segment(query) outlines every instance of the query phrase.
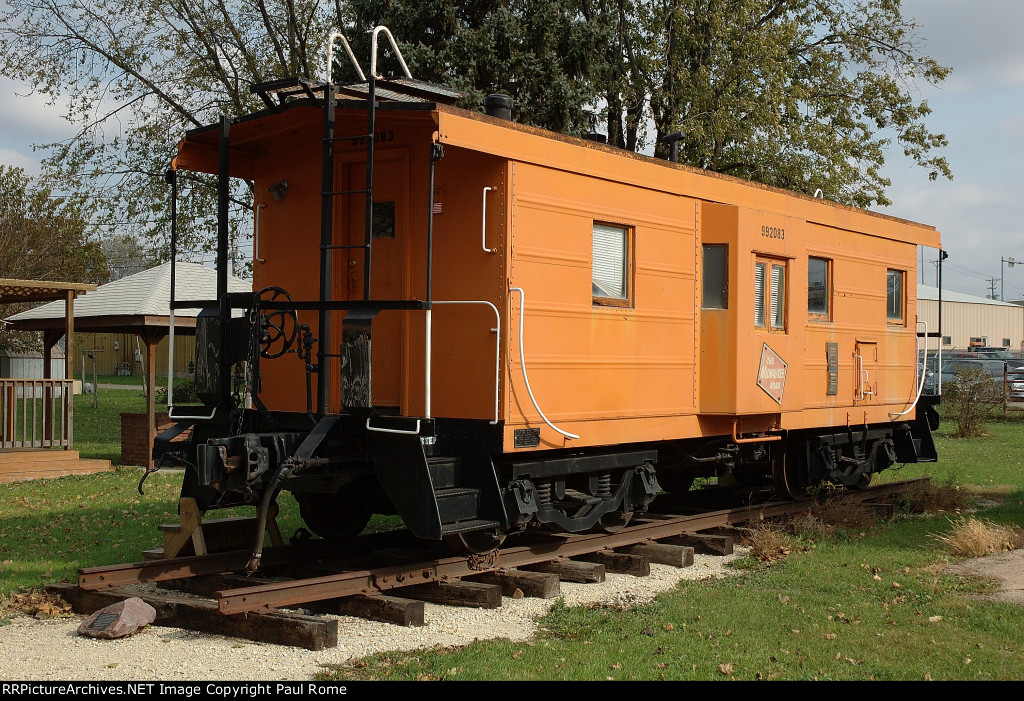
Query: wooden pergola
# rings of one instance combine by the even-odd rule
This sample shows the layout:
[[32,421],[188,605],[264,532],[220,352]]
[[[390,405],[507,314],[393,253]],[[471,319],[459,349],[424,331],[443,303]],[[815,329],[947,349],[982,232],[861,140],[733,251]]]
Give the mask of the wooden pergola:
[[[170,264],[166,263],[98,287],[91,286],[92,293],[83,297],[77,317],[72,321],[80,332],[117,333],[137,334],[146,346],[146,375],[148,431],[148,444],[151,448],[156,435],[155,398],[156,374],[156,346],[170,331]],[[198,264],[178,263],[175,287],[177,300],[215,298],[216,270]],[[67,311],[63,319],[51,304],[12,316],[7,321],[13,328],[21,330],[39,330],[59,337],[73,311]],[[173,317],[174,334],[194,335],[199,308],[177,311]],[[229,291],[251,291],[251,283],[238,278],[229,278]],[[68,352],[66,359],[69,374],[74,355]]]
[[[74,301],[77,296],[97,289],[96,284],[10,279],[0,279],[0,305],[19,303],[64,301],[64,317],[43,331],[43,380],[52,380],[52,350],[63,335],[67,338],[66,346],[68,350],[65,354],[65,380],[69,382],[73,380],[73,360],[71,352],[75,325],[74,320]],[[73,441],[72,425],[73,402],[68,401],[68,441],[65,449],[71,449]],[[44,410],[44,422],[50,417],[50,412]],[[44,424],[44,435],[47,428]]]

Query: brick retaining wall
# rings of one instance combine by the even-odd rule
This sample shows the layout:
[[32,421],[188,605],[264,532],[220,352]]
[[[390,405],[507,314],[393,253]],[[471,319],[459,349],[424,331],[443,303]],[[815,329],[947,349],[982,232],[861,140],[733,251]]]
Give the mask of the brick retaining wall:
[[[147,431],[149,425],[146,413],[121,413],[121,462],[125,465],[149,466],[152,447],[148,442]],[[155,413],[156,434],[171,426],[173,422],[169,420],[167,413],[163,412]]]

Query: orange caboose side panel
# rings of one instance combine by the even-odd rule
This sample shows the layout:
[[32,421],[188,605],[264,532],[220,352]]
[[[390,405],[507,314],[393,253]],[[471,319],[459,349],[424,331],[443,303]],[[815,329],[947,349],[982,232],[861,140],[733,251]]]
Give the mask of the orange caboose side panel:
[[[424,311],[382,311],[374,321],[373,403],[401,416],[495,420],[503,425],[503,449],[507,452],[641,443],[715,435],[743,432],[884,422],[905,409],[913,398],[916,357],[916,246],[940,244],[933,228],[654,159],[445,106],[379,111],[373,199],[390,222],[374,234],[371,299],[421,300],[426,298],[427,230],[433,224],[431,332]],[[257,116],[231,127],[232,175],[254,180],[260,259],[254,264],[254,287],[283,286],[300,302],[319,297],[321,109],[311,104]],[[594,227],[619,228],[628,237],[628,296],[612,304],[594,294]],[[305,373],[303,365],[292,354],[262,363],[264,403],[277,410],[305,411]],[[361,250],[336,248],[330,292],[334,300],[361,300],[365,275]],[[727,307],[713,310],[703,303],[703,246],[727,246]],[[333,199],[333,247],[361,244],[366,205],[358,195]],[[364,188],[366,147],[354,141],[338,141],[333,186],[340,191]],[[181,143],[178,166],[216,172],[216,133],[205,131]],[[809,313],[809,265],[828,264],[828,313]],[[329,412],[345,411],[340,400],[338,351],[344,310],[330,313],[333,328]],[[755,316],[755,299],[774,292],[773,302],[785,308],[774,325]],[[339,109],[337,134],[365,130],[365,112]],[[886,288],[892,274],[902,283],[897,318],[892,318]],[[523,428],[539,429],[539,445],[518,448],[514,435]],[[761,265],[769,276],[779,269],[785,281],[777,289],[755,283]],[[444,145],[431,192],[428,176],[432,143]],[[319,337],[316,312],[302,311],[298,319]],[[287,180],[287,192],[278,200],[269,188]]]

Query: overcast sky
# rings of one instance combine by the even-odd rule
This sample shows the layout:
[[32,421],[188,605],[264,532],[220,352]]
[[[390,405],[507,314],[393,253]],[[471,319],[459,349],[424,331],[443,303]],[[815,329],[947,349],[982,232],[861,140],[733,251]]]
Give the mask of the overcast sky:
[[[925,170],[915,167],[894,148],[884,174],[894,183],[888,192],[893,205],[878,211],[936,226],[943,235],[943,244],[949,255],[944,267],[943,287],[980,296],[999,295],[1001,273],[1007,299],[1024,299],[1024,265],[1001,264],[1001,259],[1024,260],[1024,194],[1021,190],[1024,161],[1024,0],[903,0],[904,14],[917,20],[926,54],[954,71],[940,87],[918,86],[920,96],[927,100],[933,111],[928,123],[932,131],[946,134],[951,144],[945,151],[954,175],[953,181],[928,181]],[[0,76],[0,163],[24,167],[31,174],[38,173],[38,155],[31,146],[68,136],[69,129],[60,112],[37,97],[14,97],[25,89]],[[921,281],[935,285],[935,250],[924,250]]]

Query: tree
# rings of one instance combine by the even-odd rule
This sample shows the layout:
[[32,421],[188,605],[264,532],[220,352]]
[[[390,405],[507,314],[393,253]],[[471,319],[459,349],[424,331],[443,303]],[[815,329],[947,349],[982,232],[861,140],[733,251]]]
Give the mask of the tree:
[[606,24],[590,21],[582,12],[578,0],[480,0],[474,3],[455,0],[350,0],[356,31],[350,32],[357,56],[370,55],[365,32],[378,24],[386,25],[399,42],[405,59],[416,78],[458,88],[469,94],[463,105],[471,109],[480,107],[487,93],[501,92],[514,96],[513,119],[556,131],[579,135],[593,128],[597,115],[593,97],[599,92],[598,80],[607,58],[606,49],[612,32]]
[[[79,130],[69,141],[45,145],[50,154],[44,161],[44,177],[62,187],[88,196],[95,206],[94,221],[151,243],[165,259],[169,252],[169,190],[162,178],[186,130],[215,122],[221,114],[238,115],[259,109],[263,104],[249,92],[250,85],[281,76],[322,74],[323,46],[330,27],[339,24],[339,8],[314,0],[261,0],[229,3],[209,0],[142,0],[132,3],[113,3],[102,0],[10,0],[0,18],[0,63],[6,75],[19,78],[43,95],[68,99],[67,119]],[[199,256],[209,247],[215,219],[215,180],[189,173],[181,179],[178,229],[183,257]],[[237,201],[232,221],[233,237],[241,236],[242,219],[248,219],[252,193],[239,184],[234,191]]]
[[880,175],[886,147],[894,137],[906,156],[927,170],[929,179],[952,176],[947,161],[933,152],[947,144],[945,135],[930,132],[923,121],[931,112],[926,102],[912,99],[915,82],[939,83],[950,71],[921,54],[916,24],[902,16],[899,0],[665,0],[636,6],[642,42],[652,52],[638,69],[645,73],[660,156],[668,152],[660,137],[681,130],[681,160],[696,166],[810,194],[820,189],[825,197],[861,206],[890,203],[883,192],[890,182]]
[[158,262],[153,259],[153,252],[144,248],[135,238],[128,234],[116,234],[103,238],[100,243],[100,247],[106,259],[109,276],[111,282],[137,273],[150,268]]
[[[87,237],[87,223],[81,199],[55,196],[49,189],[37,185],[19,168],[0,165],[0,278],[102,283],[108,276],[104,257],[98,244]],[[4,332],[0,337],[0,348],[25,348],[31,341],[25,337]],[[5,305],[2,316],[10,316],[29,305]]]
[[[7,0],[0,16],[0,68],[43,94],[69,99],[68,119],[79,131],[66,142],[50,144],[43,175],[64,190],[91,198],[97,222],[152,242],[161,257],[168,256],[168,189],[161,178],[186,130],[262,108],[249,89],[254,83],[294,75],[322,77],[326,38],[332,28],[345,26],[361,61],[367,60],[367,28],[382,22],[391,28],[416,76],[467,90],[466,106],[477,107],[485,94],[498,90],[513,94],[517,120],[578,135],[590,130],[599,115],[613,145],[667,155],[662,136],[681,131],[681,161],[696,166],[860,205],[885,204],[884,148],[893,138],[931,178],[951,176],[945,159],[935,154],[947,141],[927,128],[928,105],[912,97],[916,81],[940,82],[949,71],[922,55],[915,24],[901,15],[899,0],[459,0],[253,0],[140,0],[129,5],[98,0]],[[190,174],[181,179],[178,231],[184,258],[213,246],[215,185],[212,178]],[[252,192],[245,184],[235,183],[231,236],[237,240],[248,233]],[[336,81],[346,76],[343,57],[333,66]]]

